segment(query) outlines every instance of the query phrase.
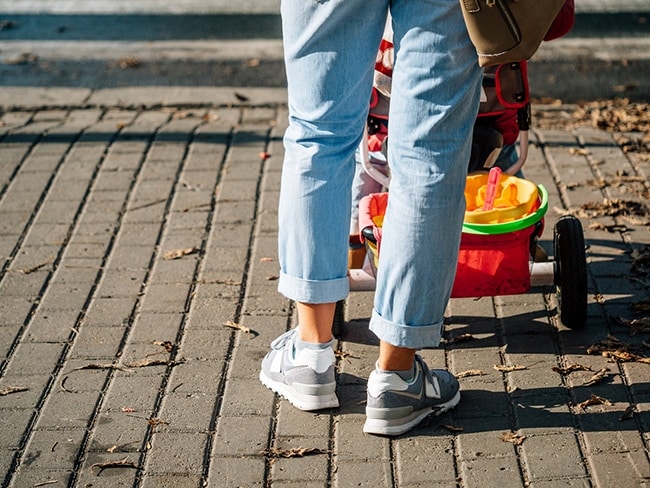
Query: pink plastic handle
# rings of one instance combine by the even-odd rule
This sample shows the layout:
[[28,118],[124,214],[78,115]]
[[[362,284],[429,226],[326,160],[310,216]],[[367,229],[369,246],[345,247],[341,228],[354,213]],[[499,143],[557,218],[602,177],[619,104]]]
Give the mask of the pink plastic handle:
[[499,167],[494,167],[490,169],[488,177],[485,200],[483,205],[482,210],[493,210],[494,204],[496,197],[496,193],[501,177],[502,171]]

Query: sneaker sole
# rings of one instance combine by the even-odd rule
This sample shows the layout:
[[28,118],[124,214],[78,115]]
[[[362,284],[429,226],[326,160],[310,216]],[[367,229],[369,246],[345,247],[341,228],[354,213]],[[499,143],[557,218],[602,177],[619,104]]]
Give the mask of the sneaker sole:
[[386,420],[367,418],[363,428],[364,433],[379,435],[397,436],[406,432],[416,426],[426,418],[430,416],[438,416],[454,408],[460,401],[461,396],[459,390],[454,397],[449,401],[439,405],[434,409],[431,407],[415,412],[408,416],[403,418]]
[[282,396],[295,407],[304,411],[312,411],[339,407],[339,401],[337,395],[333,393],[325,395],[307,395],[297,392],[288,385],[274,381],[269,378],[262,372],[260,372],[259,378],[263,385],[272,391]]

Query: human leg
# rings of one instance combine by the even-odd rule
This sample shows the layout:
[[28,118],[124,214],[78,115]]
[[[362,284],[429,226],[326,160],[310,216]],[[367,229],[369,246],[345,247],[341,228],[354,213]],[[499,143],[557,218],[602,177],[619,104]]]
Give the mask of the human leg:
[[363,0],[283,0],[281,7],[289,99],[289,127],[285,135],[285,156],[280,193],[278,246],[281,271],[278,290],[297,303],[299,328],[283,339],[275,341],[263,363],[260,378],[265,385],[283,395],[299,408],[311,410],[336,406],[329,393],[335,387],[331,330],[335,303],[348,294],[347,255],[351,195],[350,191],[354,169],[354,153],[360,142],[367,112],[375,57],[385,22],[388,0],[377,1],[372,8]]
[[349,289],[347,274],[347,251],[352,179],[354,171],[354,154],[360,142],[368,108],[375,56],[387,13],[387,0],[378,3],[371,9],[364,0],[330,0],[326,2],[298,0],[282,0],[283,30],[289,94],[289,127],[285,135],[285,158],[282,177],[279,210],[279,254],[281,273],[278,287],[281,293],[297,302],[310,303],[331,303],[345,298]]
[[300,324],[308,324],[300,328],[300,337],[304,342],[319,343],[324,343],[329,342],[332,338],[332,326],[336,303],[311,304],[307,303],[297,302],[297,311]]
[[454,277],[464,210],[464,186],[470,149],[471,133],[478,109],[481,71],[476,62],[476,54],[462,25],[463,20],[454,0],[395,0],[392,9],[395,49],[395,64],[389,122],[391,178],[389,203],[384,221],[373,316],[370,327],[383,340],[399,347],[418,348],[438,345],[443,317]]
[[[374,308],[370,328],[383,342],[393,347],[380,347],[378,366],[369,377],[366,432],[390,435],[402,434],[432,413],[439,414],[456,405],[460,398],[458,383],[447,371],[429,369],[414,351],[419,348],[438,345],[441,335],[444,312],[454,279],[464,208],[463,194],[472,130],[478,107],[481,72],[476,62],[476,55],[466,34],[456,3],[452,0],[395,0],[392,5],[395,51],[395,65],[389,122],[391,175],[390,197],[384,223]],[[411,377],[404,368],[410,359],[414,368]],[[419,392],[423,394],[416,399],[411,398]]]
[[409,370],[412,367],[416,353],[416,349],[399,347],[382,340],[380,340],[379,353],[379,358],[377,361],[377,367],[382,370],[405,371]]

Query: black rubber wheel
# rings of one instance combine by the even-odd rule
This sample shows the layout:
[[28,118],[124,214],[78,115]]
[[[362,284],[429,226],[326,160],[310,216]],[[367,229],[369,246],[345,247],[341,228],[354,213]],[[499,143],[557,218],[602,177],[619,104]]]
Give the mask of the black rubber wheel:
[[585,244],[582,226],[579,220],[575,216],[568,215],[562,217],[556,222],[554,230],[554,257],[556,264],[554,276],[561,320],[564,325],[572,329],[579,329],[585,326],[587,314],[587,299],[588,295],[587,284],[587,270]]
[[339,338],[342,334],[345,323],[345,300],[337,301],[334,315],[332,327],[332,333],[335,338]]

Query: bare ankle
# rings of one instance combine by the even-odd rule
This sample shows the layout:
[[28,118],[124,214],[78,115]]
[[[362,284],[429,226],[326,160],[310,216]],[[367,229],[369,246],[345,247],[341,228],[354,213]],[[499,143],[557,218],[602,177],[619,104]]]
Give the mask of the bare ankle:
[[379,358],[377,362],[377,365],[380,369],[388,371],[405,371],[411,369],[415,360],[416,349],[398,347],[386,342],[380,341]]

